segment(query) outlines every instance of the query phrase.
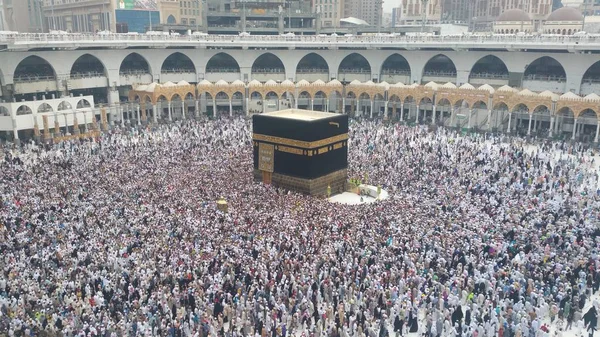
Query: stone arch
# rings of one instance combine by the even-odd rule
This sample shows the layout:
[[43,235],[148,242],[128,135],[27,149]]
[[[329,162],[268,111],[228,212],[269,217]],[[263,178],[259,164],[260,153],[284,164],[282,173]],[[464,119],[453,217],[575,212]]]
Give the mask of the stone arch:
[[419,106],[421,106],[425,104],[433,104],[433,99],[430,97],[426,96],[422,96],[418,98],[415,100]]
[[475,101],[470,105],[471,109],[487,109],[488,107],[488,103],[482,100],[478,100],[476,101]]
[[587,82],[591,83],[596,82],[600,82],[600,61],[597,61],[588,68],[584,74],[582,79],[582,83]]
[[[32,110],[31,109],[28,105],[22,105],[18,107],[16,111],[16,115],[26,115],[33,114]],[[46,107],[44,108],[49,108],[48,112],[49,111],[52,111],[52,107],[51,107],[47,104],[45,103],[41,105]],[[38,113],[40,113],[40,109],[38,107]]]
[[196,69],[194,64],[190,57],[180,52],[176,52],[169,55],[163,62],[161,66],[161,73],[196,73]]
[[85,74],[101,74],[102,76],[106,76],[106,67],[104,63],[98,58],[88,53],[87,53],[76,59],[71,68],[70,73],[70,78],[77,77],[85,77]]
[[219,52],[211,57],[208,61],[206,65],[206,73],[230,72],[234,72],[239,73],[240,71],[240,67],[236,59],[229,54],[224,52]]
[[0,106],[0,116],[10,116],[10,112],[9,111],[6,107],[2,106]]
[[[42,103],[37,109],[37,113],[54,112],[54,109],[47,103]],[[19,112],[18,111],[24,106],[20,106],[17,111],[18,116],[19,114]],[[27,109],[31,110],[28,106]]]
[[543,56],[535,60],[526,67],[524,74],[525,79],[536,80],[546,80],[554,78],[566,80],[566,73],[564,68],[562,64],[554,58],[549,56]]
[[91,107],[91,103],[87,100],[86,99],[82,99],[77,102],[77,109],[85,108],[89,108]]
[[394,53],[386,58],[382,65],[380,73],[383,75],[401,74],[411,76],[411,69],[410,65],[404,56],[397,53]]
[[220,91],[215,93],[215,97],[217,100],[222,99],[229,100],[230,98],[230,94],[224,91]]
[[169,15],[167,19],[167,24],[168,24],[172,25],[177,23],[176,20],[176,19],[173,15]]
[[311,52],[302,57],[298,63],[296,67],[296,74],[315,73],[325,73],[329,74],[329,65],[325,59],[320,55],[316,54],[318,53]]
[[396,95],[398,94],[394,94],[390,96],[389,101],[392,102],[401,102],[400,96]]
[[586,108],[576,113],[576,116],[579,118],[583,117],[585,119],[584,114],[590,117],[587,118],[591,118],[592,112],[596,119],[598,119],[598,112],[594,109],[590,108]]
[[307,99],[312,99],[313,97],[309,91],[307,90],[302,90],[298,92],[298,97],[304,99],[309,98]]
[[315,98],[321,98],[325,99],[329,97],[328,96],[326,92],[319,90],[315,92],[314,97]]
[[493,79],[502,78],[508,78],[509,72],[507,67],[505,63],[498,57],[494,55],[488,55],[479,59],[473,66],[469,74],[469,81],[476,78],[479,79],[489,78]]
[[500,107],[501,105],[505,110],[509,111],[509,103],[506,102],[502,100],[498,100],[493,102],[493,109],[496,110],[501,110]]
[[555,113],[556,116],[560,116],[564,117],[573,118],[575,117],[575,113],[574,112],[570,107],[566,106],[561,108]]
[[27,81],[33,78],[56,79],[56,74],[55,70],[49,62],[45,59],[36,55],[32,55],[27,57],[20,61],[15,70],[13,76],[13,82],[20,82]]
[[445,77],[452,77],[456,78],[457,74],[456,66],[452,60],[447,56],[443,54],[437,54],[429,59],[423,68],[422,76]]
[[469,102],[465,99],[461,98],[456,98],[458,99],[455,99],[453,103],[452,102],[454,108],[457,109],[469,109],[470,107],[470,106]]
[[72,108],[71,104],[67,101],[62,101],[58,106],[58,111],[68,110],[72,109]]
[[372,70],[371,66],[369,62],[363,55],[356,53],[351,53],[345,57],[340,63],[338,70],[339,77],[343,76],[340,74],[362,74],[366,73],[371,74]]
[[169,101],[171,101],[172,102],[177,99],[179,100],[183,100],[182,95],[181,97],[180,93],[174,93],[170,96]]
[[540,111],[544,111],[548,113],[548,115],[552,114],[550,109],[547,105],[543,104],[537,104],[530,112],[530,114],[533,114]]
[[152,74],[152,70],[146,58],[136,52],[132,52],[125,57],[121,63],[119,70],[120,74],[139,73],[143,73]]
[[524,103],[518,102],[520,103],[513,104],[515,105],[511,108],[511,112],[516,113],[525,113],[530,114],[530,110],[528,106]]
[[285,67],[281,59],[273,53],[268,52],[262,54],[256,58],[252,65],[251,69],[252,73],[285,73]]

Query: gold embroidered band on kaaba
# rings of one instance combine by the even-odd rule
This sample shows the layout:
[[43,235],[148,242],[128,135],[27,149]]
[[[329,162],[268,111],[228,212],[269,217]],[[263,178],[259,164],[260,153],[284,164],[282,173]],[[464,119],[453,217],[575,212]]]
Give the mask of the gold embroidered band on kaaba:
[[348,139],[348,134],[343,134],[328,138],[311,142],[303,141],[271,136],[253,133],[253,141],[263,141],[276,144],[291,146],[297,147],[305,149],[312,149],[317,148],[333,143],[346,140]]

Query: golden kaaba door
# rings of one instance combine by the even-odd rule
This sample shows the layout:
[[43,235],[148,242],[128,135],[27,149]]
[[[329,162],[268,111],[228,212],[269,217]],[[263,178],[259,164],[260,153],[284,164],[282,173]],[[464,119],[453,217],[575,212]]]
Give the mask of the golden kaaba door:
[[271,144],[259,143],[259,161],[258,168],[262,173],[262,179],[264,184],[272,184],[272,173],[274,170],[274,145]]
[[271,144],[259,143],[259,149],[258,168],[260,171],[267,172],[274,172],[274,154],[275,150],[274,145]]

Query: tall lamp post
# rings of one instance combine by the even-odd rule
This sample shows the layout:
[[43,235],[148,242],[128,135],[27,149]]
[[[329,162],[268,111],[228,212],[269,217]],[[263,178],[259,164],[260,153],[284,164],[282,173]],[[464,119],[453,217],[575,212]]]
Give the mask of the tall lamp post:
[[42,13],[43,9],[43,0],[39,0],[38,3],[38,7],[39,21],[40,29],[41,33],[44,33],[44,25]]
[[424,31],[425,24],[427,17],[427,7],[429,0],[421,0],[422,12],[422,16],[421,33],[425,32]]
[[55,20],[54,11],[54,0],[51,0],[51,6],[52,22],[52,29],[55,30],[56,30]]

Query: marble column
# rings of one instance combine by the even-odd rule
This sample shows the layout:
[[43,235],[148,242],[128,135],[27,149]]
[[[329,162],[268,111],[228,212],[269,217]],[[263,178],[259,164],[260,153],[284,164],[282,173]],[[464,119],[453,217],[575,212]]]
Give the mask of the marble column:
[[420,107],[417,103],[416,108],[416,117],[415,122],[418,126],[420,124],[419,122],[420,108]]

